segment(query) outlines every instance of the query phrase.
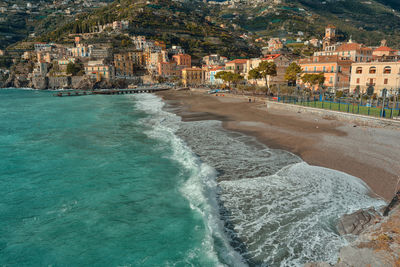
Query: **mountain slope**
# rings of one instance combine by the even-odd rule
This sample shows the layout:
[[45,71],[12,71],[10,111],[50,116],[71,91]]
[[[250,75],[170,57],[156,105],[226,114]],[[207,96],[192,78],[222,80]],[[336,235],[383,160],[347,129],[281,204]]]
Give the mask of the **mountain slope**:
[[400,16],[399,7],[400,3],[396,0],[371,0],[367,1],[359,0],[332,0],[328,1],[316,0],[292,0],[290,1],[277,1],[271,1],[268,3],[250,4],[240,4],[233,8],[225,6],[219,8],[215,15],[228,18],[233,23],[240,25],[241,28],[256,33],[261,36],[272,37],[280,37],[295,38],[298,31],[304,32],[306,38],[311,37],[316,37],[321,38],[324,33],[324,27],[328,24],[336,24],[342,39],[347,39],[352,35],[354,40],[371,45],[377,45],[381,39],[388,39],[389,45],[398,46],[400,42]]
[[[127,20],[131,23],[127,32],[133,35],[143,35],[148,36],[154,39],[162,40],[169,44],[181,45],[188,52],[198,57],[202,56],[209,53],[220,53],[231,57],[238,56],[251,56],[258,55],[259,51],[255,47],[251,47],[246,41],[239,37],[240,34],[224,29],[219,26],[212,23],[206,18],[209,13],[208,7],[201,2],[184,3],[167,0],[154,1],[150,4],[146,1],[135,1],[122,0],[114,2],[105,8],[92,13],[88,16],[79,16],[75,21],[64,26],[41,37],[40,40],[45,41],[66,41],[69,34],[94,32],[97,25],[104,25],[114,21]],[[107,35],[102,34],[101,38],[110,39]]]

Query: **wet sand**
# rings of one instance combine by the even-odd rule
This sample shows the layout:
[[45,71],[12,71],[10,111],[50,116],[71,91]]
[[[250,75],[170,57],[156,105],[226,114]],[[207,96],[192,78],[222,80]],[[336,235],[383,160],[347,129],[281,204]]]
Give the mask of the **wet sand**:
[[183,120],[221,120],[226,129],[241,132],[255,137],[270,148],[283,149],[291,152],[299,156],[309,164],[338,170],[360,178],[368,184],[375,196],[390,200],[394,195],[400,173],[400,129],[359,126],[349,123],[334,120],[316,115],[267,108],[263,101],[258,101],[249,104],[247,97],[208,95],[200,92],[178,91],[173,90],[158,93]]

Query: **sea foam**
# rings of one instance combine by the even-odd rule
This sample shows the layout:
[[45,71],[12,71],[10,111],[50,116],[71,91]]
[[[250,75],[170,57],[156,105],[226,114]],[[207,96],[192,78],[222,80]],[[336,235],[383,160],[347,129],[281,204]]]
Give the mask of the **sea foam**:
[[[296,156],[286,151],[270,149],[252,138],[245,135],[224,130],[219,121],[204,121],[184,122],[177,116],[163,109],[164,104],[158,97],[147,95],[135,96],[141,109],[152,115],[143,122],[153,126],[147,133],[150,137],[170,142],[173,148],[173,158],[191,172],[191,176],[181,187],[182,194],[190,201],[191,207],[201,213],[210,233],[204,240],[204,248],[210,258],[217,257],[220,262],[233,266],[242,263],[241,258],[232,252],[227,242],[252,266],[300,266],[309,261],[327,261],[335,264],[339,249],[348,243],[343,237],[339,236],[335,227],[337,220],[344,214],[372,206],[377,207],[384,205],[384,201],[368,197],[369,189],[366,184],[357,178],[338,171],[309,165]],[[223,219],[224,227],[219,219]],[[216,247],[221,241],[223,245]]]
[[230,246],[230,242],[224,232],[223,222],[220,220],[219,215],[217,199],[217,195],[216,170],[205,163],[201,162],[181,138],[175,134],[182,122],[180,117],[172,113],[163,110],[164,104],[161,99],[153,95],[147,94],[142,94],[134,97],[138,108],[151,115],[151,116],[142,120],[143,124],[152,126],[146,133],[148,137],[157,139],[169,143],[173,150],[171,155],[171,159],[175,160],[189,172],[190,176],[188,180],[183,182],[180,189],[181,192],[188,200],[192,209],[197,211],[202,217],[207,230],[202,243],[202,247],[198,250],[189,252],[181,263],[187,265],[191,265],[191,259],[198,257],[207,257],[212,265],[217,266],[246,266],[242,257]]

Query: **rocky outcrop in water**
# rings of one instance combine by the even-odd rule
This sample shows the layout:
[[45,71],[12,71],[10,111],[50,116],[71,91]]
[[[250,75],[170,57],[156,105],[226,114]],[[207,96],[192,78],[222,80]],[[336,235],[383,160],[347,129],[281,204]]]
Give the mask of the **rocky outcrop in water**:
[[[391,267],[400,266],[400,206],[399,204],[400,190],[385,209],[384,216],[380,216],[374,209],[360,210],[352,214],[343,216],[338,225],[338,232],[345,235],[350,235],[354,237],[358,234],[354,241],[347,246],[341,249],[338,256],[338,262],[333,266],[338,267],[364,267],[368,266],[375,267]],[[332,266],[324,262],[317,263],[307,263],[305,267],[325,267]]]
[[382,216],[373,208],[366,210],[359,210],[351,214],[347,214],[342,217],[337,224],[337,228],[340,235],[346,235],[350,234],[354,235],[358,235],[370,226],[376,224]]

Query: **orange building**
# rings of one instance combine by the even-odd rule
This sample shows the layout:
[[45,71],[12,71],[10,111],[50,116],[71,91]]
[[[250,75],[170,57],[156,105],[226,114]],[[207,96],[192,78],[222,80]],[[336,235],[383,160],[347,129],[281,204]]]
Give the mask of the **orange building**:
[[187,54],[176,54],[178,55],[173,55],[173,61],[175,61],[178,67],[179,66],[183,66],[189,68],[191,67],[191,56]]
[[[344,59],[339,56],[322,56],[318,57],[313,57],[305,59],[300,59],[299,64],[302,68],[304,74],[316,74],[323,73],[325,77],[325,81],[324,85],[328,88],[335,89],[349,89],[350,84],[350,80],[351,70],[352,61],[348,59]],[[300,78],[299,80],[299,84],[303,84]]]

